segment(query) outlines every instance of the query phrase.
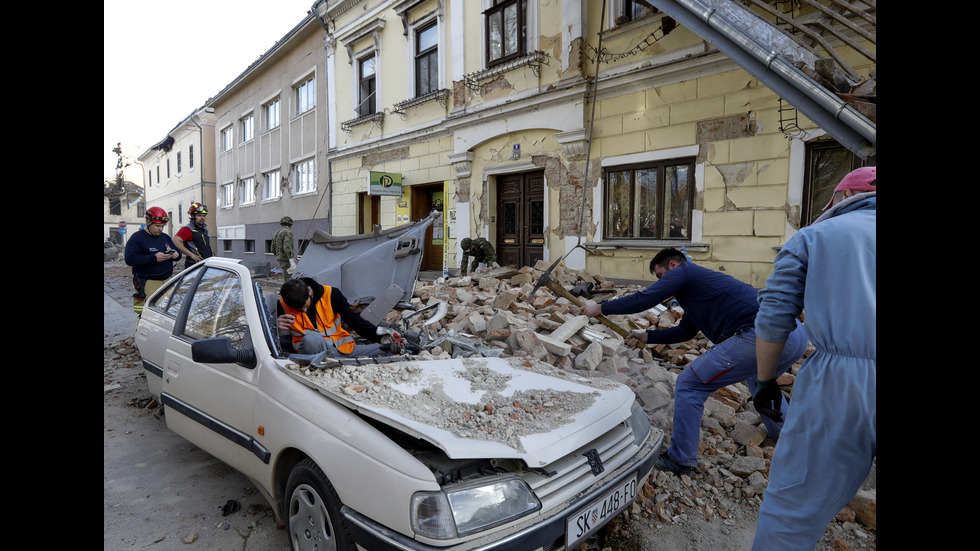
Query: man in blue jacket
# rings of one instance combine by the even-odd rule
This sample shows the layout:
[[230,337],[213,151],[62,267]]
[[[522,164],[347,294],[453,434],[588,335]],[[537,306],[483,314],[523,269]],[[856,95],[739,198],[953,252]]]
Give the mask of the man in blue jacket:
[[147,209],[145,213],[146,224],[142,230],[134,233],[127,243],[125,250],[125,263],[132,267],[134,290],[134,312],[141,317],[146,298],[162,286],[165,281],[170,278],[173,272],[174,262],[180,258],[181,254],[174,243],[164,230],[170,219],[165,210],[155,206]]
[[[754,542],[753,550],[784,550],[813,549],[832,518],[849,502],[866,478],[876,457],[876,167],[865,167],[849,173],[836,188],[828,210],[811,225],[796,233],[775,257],[774,270],[760,294],[760,308],[756,322],[759,381],[771,381],[792,323],[803,309],[806,313],[806,330],[816,349],[802,366],[794,383],[792,408],[773,457]],[[754,401],[758,407],[775,409],[773,395],[758,384]]]
[[[582,312],[588,316],[638,313],[653,307],[673,296],[685,312],[678,326],[662,330],[634,331],[630,336],[640,342],[650,344],[667,344],[687,341],[695,337],[699,331],[713,343],[713,347],[684,370],[676,379],[673,425],[670,447],[657,461],[657,468],[683,474],[691,472],[696,465],[700,439],[700,426],[705,402],[710,394],[723,387],[745,381],[752,391],[755,385],[756,361],[754,322],[758,307],[758,293],[755,288],[728,275],[705,268],[688,261],[683,253],[671,247],[659,252],[650,263],[650,270],[658,279],[657,283],[638,293],[601,304],[587,303]],[[778,360],[777,374],[785,373],[806,351],[807,341],[802,325],[797,324]],[[762,419],[772,437],[777,438],[781,424],[763,415]]]

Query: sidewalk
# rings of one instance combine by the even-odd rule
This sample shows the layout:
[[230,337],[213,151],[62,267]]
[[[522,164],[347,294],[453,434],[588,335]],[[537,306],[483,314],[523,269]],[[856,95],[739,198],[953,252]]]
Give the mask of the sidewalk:
[[122,337],[134,335],[137,323],[137,317],[131,306],[128,308],[121,305],[104,291],[104,341],[117,340]]

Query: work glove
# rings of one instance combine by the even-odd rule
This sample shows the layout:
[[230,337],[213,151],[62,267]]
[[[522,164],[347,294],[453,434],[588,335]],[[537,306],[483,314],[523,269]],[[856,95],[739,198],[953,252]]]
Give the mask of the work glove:
[[780,410],[783,397],[776,379],[776,378],[764,381],[756,379],[755,391],[753,397],[753,404],[756,410],[760,415],[764,415],[776,422],[783,422],[783,415]]

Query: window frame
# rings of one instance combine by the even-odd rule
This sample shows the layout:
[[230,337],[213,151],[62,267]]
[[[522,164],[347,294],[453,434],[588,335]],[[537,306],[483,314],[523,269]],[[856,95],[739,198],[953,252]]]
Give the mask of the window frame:
[[[642,13],[643,10],[650,10],[651,8],[642,5],[634,0],[614,0],[609,9],[608,15],[609,15],[610,28],[646,18],[651,15],[661,13],[658,8],[654,8],[646,13]],[[641,11],[640,15],[636,15],[637,11]]]
[[235,190],[235,186],[234,182],[228,182],[221,185],[221,205],[223,208],[234,207]]
[[[413,36],[414,42],[413,46],[414,92],[414,97],[420,97],[435,92],[440,89],[441,80],[440,75],[440,30],[437,18],[433,18],[418,25],[413,28]],[[422,42],[421,35],[431,30],[434,34],[434,43],[424,50],[420,50]],[[428,60],[427,87],[423,88],[422,70],[419,65],[423,59]],[[434,72],[432,66],[434,62]]]
[[189,144],[188,151],[188,169],[193,171],[194,167],[194,144]]
[[297,195],[313,193],[317,193],[317,170],[315,157],[296,162],[293,169],[293,176],[294,174],[292,189],[293,195]]
[[[527,43],[528,29],[528,2],[524,0],[492,0],[490,6],[483,13],[484,18],[485,56],[486,67],[489,68],[527,55],[528,48]],[[514,51],[508,55],[506,41],[507,35],[504,12],[511,6],[516,6],[516,36],[512,39],[516,42]],[[502,39],[500,56],[493,58],[492,20],[500,14],[501,35]]]
[[[810,225],[823,213],[823,209],[833,196],[833,190],[844,176],[855,169],[867,166],[876,166],[876,155],[863,159],[849,151],[843,145],[832,139],[820,139],[805,144],[805,161],[799,224],[800,228]],[[822,154],[835,154],[841,162],[837,169],[830,172],[820,169]]]
[[182,152],[178,150],[176,153],[176,173],[178,176],[182,174]]
[[231,150],[234,145],[234,130],[233,125],[230,124],[219,132],[220,152],[223,153]]
[[[281,169],[274,169],[263,174],[263,201],[277,200],[282,197],[282,192],[280,184],[281,180]],[[271,178],[275,175],[274,180],[274,184]]]
[[263,104],[263,118],[265,125],[265,131],[269,131],[280,127],[281,123],[281,97],[277,97]]
[[[378,113],[378,58],[377,51],[371,51],[357,59],[357,103],[355,107],[355,111],[358,117],[364,117]],[[364,76],[364,69],[366,61],[372,61],[372,73],[368,76]],[[367,97],[365,97],[365,85],[368,85]],[[365,104],[370,98],[370,105]]]
[[[694,202],[697,184],[697,162],[695,156],[686,156],[658,159],[603,167],[602,238],[608,241],[674,241],[689,242],[693,241],[695,208]],[[687,167],[686,211],[685,215],[687,235],[671,236],[670,231],[664,224],[667,186],[667,170],[678,167]],[[643,235],[644,228],[638,228],[637,207],[637,173],[644,170],[656,172],[655,209],[652,235]],[[616,217],[611,215],[611,199],[614,195],[610,188],[614,173],[627,173],[631,173],[628,195],[629,199],[628,227],[624,235],[614,235],[610,225]]]
[[294,93],[294,97],[296,104],[295,115],[298,116],[308,112],[316,108],[316,76],[314,74],[299,80],[301,81],[293,87]]
[[247,177],[241,179],[239,183],[239,205],[250,205],[255,203],[255,181],[254,177]]
[[241,143],[246,143],[254,139],[254,113],[249,113],[241,118],[239,122],[241,131]]

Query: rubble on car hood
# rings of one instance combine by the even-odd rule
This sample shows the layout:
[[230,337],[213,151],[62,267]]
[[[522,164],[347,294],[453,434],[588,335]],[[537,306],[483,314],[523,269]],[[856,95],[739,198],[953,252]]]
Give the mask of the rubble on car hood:
[[492,457],[521,459],[531,467],[543,467],[598,438],[629,417],[635,395],[626,387],[604,379],[589,379],[567,373],[528,358],[468,358],[417,360],[387,363],[352,363],[323,369],[299,368],[291,370],[291,375],[347,406],[415,437],[429,441],[455,459]]

